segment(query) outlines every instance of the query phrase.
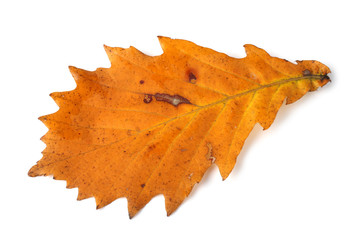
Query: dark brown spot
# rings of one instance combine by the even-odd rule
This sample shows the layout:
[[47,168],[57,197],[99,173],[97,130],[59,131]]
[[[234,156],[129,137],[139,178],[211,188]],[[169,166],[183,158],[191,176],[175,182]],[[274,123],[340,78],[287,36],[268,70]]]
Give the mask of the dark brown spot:
[[189,81],[190,83],[195,84],[197,79],[195,75],[191,72],[188,74]]
[[312,74],[310,70],[306,69],[302,72],[303,76],[310,76]]
[[154,96],[157,101],[163,101],[172,104],[173,106],[177,106],[181,104],[192,104],[189,100],[179,95],[172,95],[161,93],[163,94],[157,93]]
[[329,77],[326,75],[325,75],[321,78],[320,82],[321,80],[321,83],[325,80],[331,81]]
[[144,80],[140,80],[139,84],[140,82],[140,84],[144,84]]
[[144,188],[145,187],[145,183],[140,185],[142,186],[140,187]]
[[151,102],[152,100],[152,95],[150,94],[145,94],[144,99],[143,98],[144,103],[148,103],[147,104]]

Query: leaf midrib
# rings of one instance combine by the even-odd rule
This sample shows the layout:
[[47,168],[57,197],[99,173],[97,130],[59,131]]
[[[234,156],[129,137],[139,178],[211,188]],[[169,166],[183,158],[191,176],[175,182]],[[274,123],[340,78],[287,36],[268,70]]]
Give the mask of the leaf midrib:
[[[304,80],[317,80],[322,79],[327,75],[310,75],[308,76],[304,76],[292,78],[289,78],[281,80],[264,85],[245,91],[236,94],[203,106],[199,106],[198,108],[188,112],[172,118],[157,124],[151,127],[137,132],[136,135],[155,128],[188,115],[202,110],[216,105],[218,104],[225,103],[230,100],[251,93],[253,93],[262,89],[291,82],[294,82]],[[124,138],[118,140],[99,147],[86,152],[81,153],[57,161],[55,162],[66,160],[77,156],[86,154],[99,149],[110,146],[124,140]],[[49,165],[51,164],[46,164]]]
[[304,76],[292,78],[289,78],[281,80],[264,85],[245,91],[236,94],[222,99],[209,104],[203,106],[199,106],[199,107],[193,110],[178,116],[169,119],[163,122],[157,124],[147,129],[146,129],[139,131],[139,133],[141,132],[150,130],[159,126],[175,120],[188,115],[199,111],[216,105],[219,104],[224,103],[232,99],[251,93],[256,92],[262,89],[268,88],[273,86],[285,84],[286,83],[299,81],[304,80],[317,80],[322,79],[326,76],[322,75],[310,75],[308,76]]

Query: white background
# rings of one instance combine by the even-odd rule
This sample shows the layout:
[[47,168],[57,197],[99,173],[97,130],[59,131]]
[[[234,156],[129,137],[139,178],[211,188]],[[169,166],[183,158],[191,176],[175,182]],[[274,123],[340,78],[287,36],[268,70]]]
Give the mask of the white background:
[[[0,6],[0,89],[0,148],[0,182],[1,186],[0,239],[196,239],[287,239],[360,239],[360,208],[359,97],[360,83],[359,72],[359,8],[356,1],[306,1],[184,1],[56,1],[1,1]],[[264,132],[258,125],[248,139],[235,168],[227,180],[223,182],[216,167],[210,169],[188,198],[171,217],[166,217],[163,196],[156,197],[132,220],[128,219],[126,199],[120,199],[101,210],[95,210],[94,198],[76,202],[77,189],[65,189],[65,181],[55,181],[48,177],[31,178],[26,175],[29,168],[38,161],[45,146],[39,139],[47,130],[37,117],[56,111],[58,107],[49,96],[50,92],[70,90],[76,87],[67,67],[71,65],[90,70],[110,66],[102,45],[125,47],[132,45],[150,55],[162,54],[156,35],[186,39],[236,57],[245,57],[242,44],[251,43],[265,49],[272,55],[291,60],[319,60],[330,67],[332,82],[316,92],[310,93],[294,104],[282,107],[272,127]]]

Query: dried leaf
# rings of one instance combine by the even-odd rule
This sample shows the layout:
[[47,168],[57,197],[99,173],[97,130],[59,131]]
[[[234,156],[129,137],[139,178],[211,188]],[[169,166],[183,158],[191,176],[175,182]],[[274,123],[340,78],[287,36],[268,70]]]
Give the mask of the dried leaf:
[[30,169],[28,176],[53,175],[55,179],[67,180],[67,188],[79,187],[78,200],[95,196],[97,208],[101,208],[120,197],[127,197],[129,214],[131,218],[156,195],[163,194],[165,198],[166,210],[169,216],[189,194],[195,184],[199,183],[207,169],[214,163],[218,166],[223,179],[227,178],[246,139],[257,122],[266,130],[272,123],[284,100],[287,104],[295,102],[308,92],[323,86],[330,81],[327,75],[330,71],[326,66],[316,61],[299,61],[295,64],[269,55],[263,50],[252,45],[245,45],[247,56],[241,59],[236,59],[210,49],[198,46],[189,41],[158,37],[164,53],[156,57],[147,56],[133,47],[125,49],[104,46],[111,62],[111,68],[100,68],[93,72],[71,67],[70,70],[77,83],[76,89],[68,92],[58,92],[50,94],[60,108],[57,112],[39,118],[50,129],[42,139],[47,146],[40,161]]

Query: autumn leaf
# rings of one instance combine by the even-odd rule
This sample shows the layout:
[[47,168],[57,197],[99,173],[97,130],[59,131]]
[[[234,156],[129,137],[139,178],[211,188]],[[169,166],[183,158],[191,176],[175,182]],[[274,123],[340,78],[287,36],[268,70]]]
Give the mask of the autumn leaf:
[[131,218],[155,196],[160,194],[164,195],[167,214],[171,215],[189,194],[195,184],[199,183],[207,169],[213,164],[217,165],[223,179],[227,178],[231,171],[248,135],[257,122],[265,129],[269,128],[284,100],[288,104],[296,101],[309,91],[313,91],[330,81],[327,75],[330,71],[326,66],[316,61],[300,61],[296,64],[271,56],[263,50],[252,45],[244,45],[247,56],[241,59],[233,58],[210,49],[198,46],[189,41],[158,37],[164,53],[156,57],[147,56],[133,47],[125,49],[104,46],[111,63],[111,68],[100,68],[95,71],[87,71],[73,67],[69,68],[78,86],[72,91],[51,93],[51,96],[60,107],[59,111],[39,118],[50,129],[42,139],[47,146],[40,161],[30,169],[28,176],[53,175],[55,179],[67,181],[67,188],[79,187],[78,200],[95,197],[97,208],[102,208],[118,198],[126,197],[128,201],[128,211]]

